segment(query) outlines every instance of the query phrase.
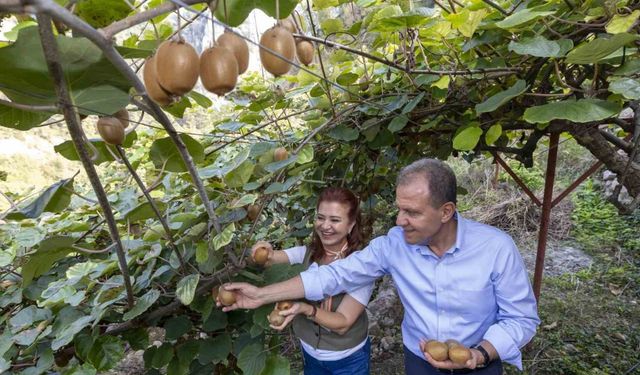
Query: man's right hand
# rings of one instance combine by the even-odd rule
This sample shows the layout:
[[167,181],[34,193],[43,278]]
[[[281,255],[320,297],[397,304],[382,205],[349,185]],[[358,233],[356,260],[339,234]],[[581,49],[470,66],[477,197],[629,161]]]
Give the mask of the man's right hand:
[[[225,312],[240,309],[255,309],[266,303],[266,301],[262,300],[260,296],[260,288],[259,288],[247,283],[229,283],[222,285],[224,289],[235,293],[236,302],[230,306],[226,306],[221,309]],[[216,306],[222,306],[218,301]]]

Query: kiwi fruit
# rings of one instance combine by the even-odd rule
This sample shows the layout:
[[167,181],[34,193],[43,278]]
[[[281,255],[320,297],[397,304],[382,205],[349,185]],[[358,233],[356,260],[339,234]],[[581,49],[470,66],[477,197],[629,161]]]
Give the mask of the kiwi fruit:
[[[277,25],[264,32],[260,40],[260,45],[280,55],[289,60],[293,60],[295,53],[295,41],[290,31],[283,27]],[[269,72],[275,76],[279,76],[287,73],[291,67],[290,63],[273,54],[267,50],[260,48],[260,57],[263,67]]]
[[157,81],[163,89],[175,95],[182,95],[187,93],[192,90],[198,80],[199,72],[199,59],[196,50],[188,43],[183,40],[162,41],[156,53],[156,63]]
[[447,339],[445,342],[445,344],[449,347],[447,348],[451,348],[455,346],[462,346],[462,344],[456,340],[454,339]]
[[310,65],[313,61],[314,51],[314,47],[312,43],[308,41],[304,40],[299,40],[296,44],[296,53],[299,61],[306,66]]
[[455,345],[448,348],[448,355],[450,360],[455,363],[459,365],[464,365],[472,356],[471,351],[467,348],[461,345]]
[[268,316],[268,320],[272,326],[279,326],[283,324],[285,320],[284,316],[279,315],[279,310],[273,310]]
[[238,74],[238,64],[233,52],[228,48],[220,46],[214,46],[204,51],[200,58],[200,76],[203,86],[209,91],[221,96],[233,90],[237,82]]
[[269,251],[270,250],[265,247],[258,247],[253,254],[253,259],[256,264],[261,265],[261,266],[266,264],[268,260],[269,256]]
[[108,116],[99,118],[97,125],[97,129],[100,136],[106,143],[114,145],[120,145],[123,143],[125,136],[124,127],[119,119],[114,117]]
[[157,80],[156,61],[156,56],[151,56],[145,63],[143,70],[143,79],[147,94],[150,98],[161,106],[165,106],[170,105],[172,101],[170,93],[163,89],[160,85]]
[[249,220],[254,221],[256,220],[260,212],[260,206],[255,204],[252,204],[247,207],[247,218],[248,216]]
[[276,310],[281,311],[287,310],[291,308],[293,306],[293,302],[291,301],[281,301],[276,304]]
[[287,159],[288,157],[288,151],[283,147],[279,147],[274,150],[274,160],[277,161],[282,161]]
[[435,340],[429,340],[425,345],[425,350],[434,360],[439,361],[444,361],[448,359],[448,348],[446,344]]
[[278,21],[278,24],[286,29],[291,33],[295,33],[297,32],[297,28],[295,24],[295,23],[291,17],[286,18]]
[[223,286],[219,286],[218,296],[218,300],[221,304],[225,306],[229,306],[235,303],[236,302],[235,293],[231,291],[228,291],[223,288]]
[[129,119],[130,121],[129,112],[125,109],[127,108],[122,108],[112,115],[114,117],[118,119],[121,123],[125,129],[129,126]]
[[217,45],[228,49],[232,51],[236,59],[238,67],[238,74],[243,74],[247,70],[249,63],[249,49],[246,41],[239,36],[227,29],[217,40]]

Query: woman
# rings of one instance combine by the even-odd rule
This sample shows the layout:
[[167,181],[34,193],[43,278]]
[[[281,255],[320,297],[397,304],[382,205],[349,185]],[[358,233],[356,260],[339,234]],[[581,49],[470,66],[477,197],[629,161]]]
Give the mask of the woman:
[[[319,304],[306,301],[293,303],[292,307],[281,312],[286,318],[283,325],[271,327],[282,331],[291,321],[294,333],[300,340],[303,352],[305,374],[369,374],[370,342],[368,336],[368,324],[367,315],[364,311],[372,292],[374,284],[367,286],[351,292],[327,298]],[[252,256],[259,247],[266,247],[269,251],[267,265],[281,263],[302,263],[307,268],[314,268],[348,256],[354,251],[364,246],[358,200],[349,189],[330,187],[321,192],[317,205],[313,236],[309,246],[300,246],[275,252],[269,243],[262,241],[255,244],[252,249]]]

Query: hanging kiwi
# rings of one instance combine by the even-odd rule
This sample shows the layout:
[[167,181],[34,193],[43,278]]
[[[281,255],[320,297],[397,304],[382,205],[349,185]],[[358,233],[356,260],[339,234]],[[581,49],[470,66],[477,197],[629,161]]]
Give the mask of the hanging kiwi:
[[203,86],[209,91],[221,96],[233,90],[236,84],[238,76],[238,64],[233,52],[225,47],[217,46],[213,46],[203,52],[200,58],[200,76]]
[[[269,49],[279,54],[289,60],[293,60],[295,53],[295,42],[291,32],[281,26],[276,25],[263,33],[260,41],[260,45]],[[291,67],[290,63],[271,53],[266,50],[261,48],[260,51],[260,58],[263,65],[266,70],[276,76],[279,76],[287,73]]]
[[162,88],[174,95],[183,95],[192,90],[198,80],[199,72],[199,58],[197,53],[191,45],[180,38],[179,40],[164,41],[160,45],[156,54],[156,62],[157,80]]
[[129,126],[129,112],[125,109],[127,108],[123,108],[113,114],[113,117],[117,118],[125,129]]
[[310,65],[313,61],[314,53],[314,47],[312,43],[308,41],[304,40],[298,40],[296,44],[296,53],[299,61],[306,66]]
[[144,83],[148,96],[154,101],[163,106],[169,105],[171,102],[171,95],[165,90],[160,86],[157,80],[156,61],[156,56],[154,55],[146,61],[143,70],[143,77]]
[[217,45],[228,49],[232,51],[237,61],[238,67],[238,74],[243,74],[247,70],[249,63],[249,49],[246,41],[236,34],[230,30],[226,30],[217,40]]
[[108,116],[99,118],[97,125],[97,129],[101,137],[106,143],[114,145],[121,145],[123,142],[125,137],[124,126],[118,118]]
[[291,16],[288,17],[277,22],[283,27],[287,29],[292,34],[297,32],[297,28]]

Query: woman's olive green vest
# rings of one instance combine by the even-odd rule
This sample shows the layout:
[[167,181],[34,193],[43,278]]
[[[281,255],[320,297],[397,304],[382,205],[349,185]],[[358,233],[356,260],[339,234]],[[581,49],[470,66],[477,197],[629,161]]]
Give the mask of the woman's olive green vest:
[[[317,349],[337,351],[347,350],[354,347],[362,342],[367,338],[368,330],[368,321],[367,314],[364,310],[349,330],[345,334],[340,335],[321,326],[303,315],[297,315],[292,322],[292,326],[295,334],[301,340]],[[331,311],[335,312],[340,304],[346,293],[333,296],[332,301]],[[309,267],[311,254],[311,250],[307,248],[304,259],[303,265],[305,270]],[[305,302],[316,305],[319,309],[319,304],[310,300]]]

